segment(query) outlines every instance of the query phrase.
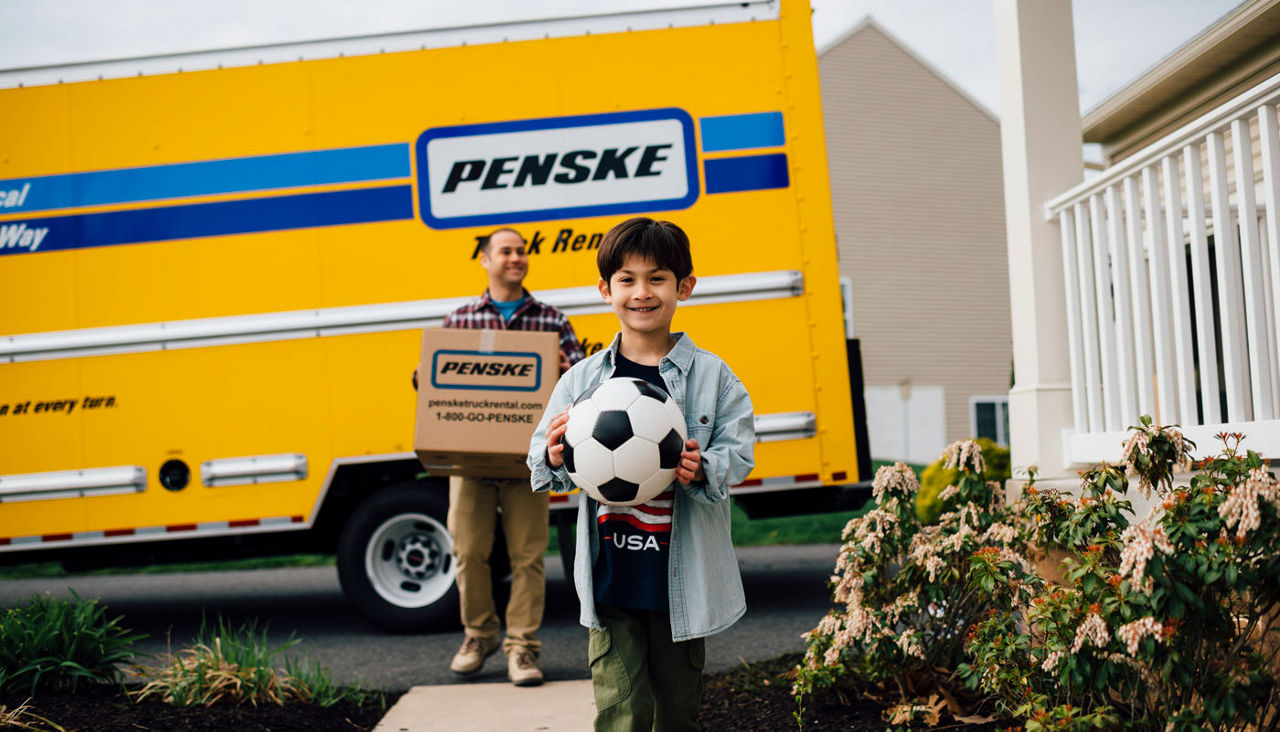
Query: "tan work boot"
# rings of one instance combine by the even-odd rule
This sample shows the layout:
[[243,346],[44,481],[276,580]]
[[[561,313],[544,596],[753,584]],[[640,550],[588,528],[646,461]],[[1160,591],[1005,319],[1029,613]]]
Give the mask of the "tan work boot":
[[544,677],[537,665],[537,654],[527,648],[517,647],[512,649],[508,655],[508,672],[509,678],[513,684],[520,687],[537,686],[543,683]]
[[450,667],[453,672],[465,676],[474,674],[480,671],[486,659],[498,650],[498,644],[496,640],[489,640],[474,636],[467,636],[459,650],[452,659]]

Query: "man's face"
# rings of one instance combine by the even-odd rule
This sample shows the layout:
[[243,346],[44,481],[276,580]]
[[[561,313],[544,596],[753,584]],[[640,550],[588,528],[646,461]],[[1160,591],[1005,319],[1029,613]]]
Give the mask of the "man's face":
[[661,268],[651,260],[631,255],[624,262],[622,267],[611,276],[609,281],[600,280],[598,287],[606,302],[611,305],[623,328],[639,333],[651,333],[668,332],[675,312],[677,302],[688,298],[693,288],[694,278],[690,276],[678,281],[670,269]]
[[487,247],[482,253],[480,258],[482,266],[488,275],[490,283],[514,286],[521,286],[528,270],[528,259],[526,254],[524,241],[515,233],[508,231],[502,231],[492,236]]

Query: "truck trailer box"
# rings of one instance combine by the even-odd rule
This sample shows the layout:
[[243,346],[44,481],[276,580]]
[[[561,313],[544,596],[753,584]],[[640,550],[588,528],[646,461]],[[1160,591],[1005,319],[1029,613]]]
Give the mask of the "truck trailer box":
[[[423,469],[414,440],[418,398],[408,377],[420,358],[424,332],[485,290],[479,248],[494,229],[513,226],[527,241],[529,292],[569,318],[588,355],[609,346],[618,320],[598,292],[596,258],[606,231],[636,214],[673,220],[691,237],[697,287],[671,325],[728,363],[750,394],[755,411],[755,468],[729,495],[750,516],[810,512],[860,493],[871,469],[855,438],[861,391],[842,307],[810,8],[806,0],[756,0],[710,4],[685,0],[650,10],[567,15],[532,8],[509,21],[468,26],[450,13],[420,31],[0,70],[0,109],[23,111],[0,119],[0,564],[167,562],[288,553],[334,553],[344,592],[368,619],[391,630],[457,627],[458,609],[445,477]],[[550,496],[564,561],[570,561],[578,493]],[[442,433],[472,429],[463,422],[441,420]],[[558,371],[548,358],[542,378]]]
[[559,374],[558,333],[496,330],[431,328],[424,331],[419,374],[414,451],[430,475],[529,478],[526,460],[530,439],[548,401]]

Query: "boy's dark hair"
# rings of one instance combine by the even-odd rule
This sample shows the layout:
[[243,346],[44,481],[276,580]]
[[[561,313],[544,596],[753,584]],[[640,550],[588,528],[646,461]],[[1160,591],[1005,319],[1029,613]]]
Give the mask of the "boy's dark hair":
[[508,232],[516,235],[523,242],[527,242],[521,233],[510,227],[501,227],[494,230],[484,237],[483,243],[479,250],[482,252],[487,252],[492,238],[499,233]]
[[621,268],[629,256],[635,255],[654,262],[658,267],[671,270],[679,282],[690,275],[693,269],[688,236],[680,227],[670,221],[659,221],[646,217],[635,217],[616,225],[604,237],[597,255],[597,263],[601,278],[607,283],[613,274]]

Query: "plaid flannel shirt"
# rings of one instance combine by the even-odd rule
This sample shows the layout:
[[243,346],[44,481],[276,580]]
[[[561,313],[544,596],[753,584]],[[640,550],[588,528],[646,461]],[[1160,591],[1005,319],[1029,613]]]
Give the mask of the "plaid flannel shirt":
[[558,332],[560,349],[571,366],[585,357],[585,352],[566,316],[555,308],[535,299],[528,290],[523,289],[524,301],[513,314],[510,321],[506,321],[493,303],[487,290],[476,300],[456,309],[444,319],[442,327],[507,330],[542,331]]

